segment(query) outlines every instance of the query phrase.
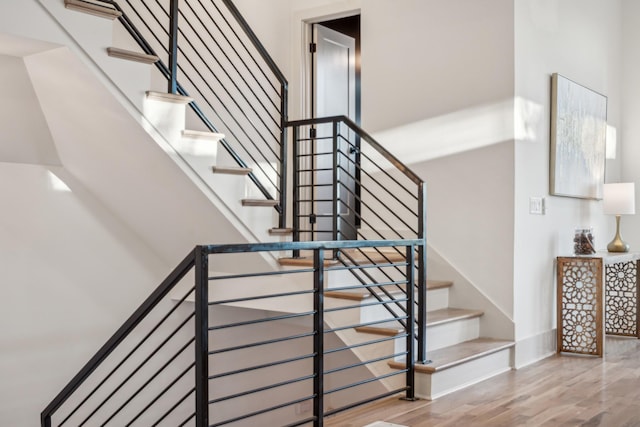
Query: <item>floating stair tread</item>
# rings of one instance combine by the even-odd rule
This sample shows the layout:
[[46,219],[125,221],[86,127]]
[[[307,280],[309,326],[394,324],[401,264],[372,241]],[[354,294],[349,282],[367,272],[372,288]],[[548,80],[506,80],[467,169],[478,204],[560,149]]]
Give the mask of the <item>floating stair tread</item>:
[[258,199],[243,199],[242,201],[242,205],[245,206],[271,207],[277,206],[280,202],[278,200]]
[[293,233],[293,229],[291,228],[272,228],[268,230],[268,231],[270,235],[289,235]]
[[183,138],[194,139],[206,140],[210,140],[216,142],[224,138],[225,136],[224,134],[220,133],[204,131],[190,130],[183,130],[182,133]]
[[176,94],[167,93],[163,92],[151,91],[146,92],[147,99],[153,100],[173,103],[180,104],[187,104],[193,101],[193,98]]
[[108,19],[114,20],[119,18],[123,13],[115,9],[109,7],[87,2],[79,0],[65,0],[65,7],[70,10],[81,12],[95,16]]
[[[431,327],[448,323],[460,320],[469,319],[479,317],[485,314],[480,310],[453,308],[449,308],[441,309],[427,312],[427,326]],[[379,335],[392,336],[400,334],[405,331],[397,321],[392,321],[376,324],[378,325],[358,327],[354,329],[358,332],[374,334]]]
[[[278,263],[283,266],[308,267],[313,267],[314,263],[313,258],[302,257],[298,258],[279,258]],[[324,266],[330,266],[335,265],[340,261],[333,259],[324,259]]]
[[[334,291],[329,290],[325,292],[325,296],[334,298],[351,300],[356,301],[360,301],[372,297],[372,294],[366,289],[354,289],[356,290]],[[433,290],[451,287],[454,283],[450,281],[445,281],[427,280],[427,290]],[[382,286],[391,293],[400,292],[400,291],[404,292],[404,285],[400,285],[401,290],[395,285]],[[385,295],[382,291],[376,288],[371,288],[376,290],[376,294],[381,295]]]
[[236,167],[212,166],[212,172],[219,174],[242,175],[247,175],[252,172],[252,168]]
[[123,49],[114,47],[108,47],[107,50],[108,55],[111,57],[127,60],[138,62],[146,64],[152,64],[158,61],[159,57],[152,55]]
[[[455,345],[428,352],[428,358],[433,362],[427,365],[417,364],[415,366],[417,372],[430,374],[450,368],[472,360],[480,358],[491,354],[514,346],[514,342],[510,341],[490,338],[478,338],[473,340],[467,341]],[[395,369],[405,369],[405,363],[392,361],[388,365]]]

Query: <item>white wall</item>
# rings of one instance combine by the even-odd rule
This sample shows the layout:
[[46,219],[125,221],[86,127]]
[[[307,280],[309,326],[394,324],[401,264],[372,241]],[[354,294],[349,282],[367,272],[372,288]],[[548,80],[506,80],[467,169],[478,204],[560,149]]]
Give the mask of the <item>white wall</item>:
[[[540,346],[548,346],[538,355],[517,352],[517,364],[521,365],[554,349],[552,343],[545,338],[555,327],[555,314],[554,257],[573,253],[573,231],[578,226],[593,226],[597,248],[604,248],[612,236],[612,218],[606,218],[601,212],[601,202],[595,201],[549,196],[550,77],[552,73],[557,72],[608,97],[608,123],[619,129],[622,123],[621,106],[621,1],[599,0],[565,0],[559,1],[515,0],[515,84],[517,101],[516,116],[518,133],[515,151],[515,186],[514,215],[515,223],[514,274],[514,308],[517,340],[539,340]],[[532,215],[528,213],[530,196],[546,196],[547,215]],[[620,151],[616,161],[607,161],[607,181],[617,181],[620,174]]]
[[638,168],[638,160],[640,156],[640,123],[638,119],[640,115],[640,67],[640,51],[637,45],[637,40],[640,40],[640,3],[633,0],[622,0],[622,23],[623,35],[621,44],[622,48],[623,65],[621,85],[623,89],[622,98],[623,124],[618,133],[619,141],[619,154],[622,160],[622,176],[620,182],[636,182],[636,215],[623,217],[621,225],[622,231],[622,236],[631,246],[631,251],[640,251],[640,204],[640,168]]

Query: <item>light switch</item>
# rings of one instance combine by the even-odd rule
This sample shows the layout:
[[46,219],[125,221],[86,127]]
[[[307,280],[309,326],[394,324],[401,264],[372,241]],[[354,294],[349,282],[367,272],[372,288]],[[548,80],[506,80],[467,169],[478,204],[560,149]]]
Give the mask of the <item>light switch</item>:
[[543,197],[530,197],[529,204],[529,208],[530,214],[544,215],[545,211],[545,201]]

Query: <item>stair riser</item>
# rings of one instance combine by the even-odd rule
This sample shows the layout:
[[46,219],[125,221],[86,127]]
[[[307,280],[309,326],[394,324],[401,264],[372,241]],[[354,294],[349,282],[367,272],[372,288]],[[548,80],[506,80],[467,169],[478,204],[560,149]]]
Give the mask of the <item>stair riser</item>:
[[512,348],[508,348],[447,369],[430,374],[418,373],[416,377],[416,394],[421,398],[432,400],[445,395],[472,385],[499,374],[511,370]]
[[[375,321],[389,318],[391,316],[389,312],[384,306],[388,306],[397,312],[397,307],[395,304],[377,305],[366,305],[377,301],[374,297],[370,297],[362,301],[361,315],[360,319],[362,323]],[[427,290],[427,311],[433,311],[446,308],[449,306],[449,292],[448,288],[440,288],[442,289]],[[399,304],[404,308],[407,305],[403,302]],[[384,297],[384,301],[390,301],[389,297]],[[396,297],[400,298],[403,295],[398,293]]]

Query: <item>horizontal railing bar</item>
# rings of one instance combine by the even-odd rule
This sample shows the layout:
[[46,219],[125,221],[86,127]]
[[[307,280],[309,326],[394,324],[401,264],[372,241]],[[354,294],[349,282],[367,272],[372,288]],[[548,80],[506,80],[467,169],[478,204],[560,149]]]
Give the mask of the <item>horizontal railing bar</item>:
[[223,1],[240,26],[269,68],[279,81],[282,84],[287,84],[287,80],[282,72],[278,67],[249,25],[239,11],[235,6],[232,1],[223,0]]
[[45,409],[42,413],[43,417],[51,416],[77,389],[113,351],[135,328],[146,316],[195,265],[195,251],[191,251],[167,277],[136,310],[115,333],[98,351],[80,371],[64,388]]
[[[374,178],[365,171],[363,171],[368,177],[395,199],[395,201],[405,208],[410,213],[417,217],[417,213],[391,192]],[[401,220],[400,216],[385,203],[380,200],[371,190],[366,190],[367,194],[369,194],[377,200],[381,204],[392,214],[397,218]],[[348,170],[343,168],[342,166],[338,165],[338,169],[343,170],[354,182],[362,187],[362,181],[352,175]],[[349,192],[353,194],[354,193],[347,186],[343,185]],[[355,195],[362,203],[362,195]]]
[[[194,387],[186,393],[172,406],[154,423],[151,425],[156,426],[163,420],[172,412],[184,402],[189,396],[190,395],[195,392],[195,387]],[[195,414],[195,412],[192,416],[192,418]]]
[[[209,29],[209,28],[195,11],[188,0],[186,4],[202,26],[211,39],[215,43],[219,50],[240,77],[246,86],[251,87],[237,67],[235,62],[231,60],[227,54],[227,50],[222,47],[218,42],[218,38],[213,35]],[[254,79],[256,84],[261,88],[265,96],[271,101],[272,105],[278,112],[280,114],[279,108],[273,101],[265,89],[263,84],[254,76],[251,69],[240,56],[236,51],[238,58],[245,68],[251,75]],[[205,8],[201,1],[198,2],[215,26],[227,41],[234,52],[235,50],[224,34],[222,30],[218,25],[216,20],[209,14],[209,10]],[[268,81],[277,94],[278,90],[267,77],[267,83]],[[209,52],[215,57],[216,55],[211,52],[204,40],[203,43]],[[266,106],[263,105],[261,101],[259,101],[267,113],[270,114]],[[200,34],[194,31],[198,37]]]
[[315,398],[315,395],[310,396],[301,398],[274,406],[257,411],[246,414],[234,418],[228,419],[211,425],[208,427],[217,427],[236,422],[245,419],[259,415],[279,409],[297,404]]
[[304,169],[300,169],[299,168],[298,173],[313,172],[332,171],[333,171],[333,168],[331,167],[327,168],[320,168]]
[[312,374],[301,377],[295,378],[291,380],[284,381],[253,389],[215,399],[209,401],[209,404],[214,404],[244,396],[261,392],[285,386],[312,379],[317,375]]
[[[333,136],[329,136],[325,137],[318,137],[300,138],[295,141],[301,142],[305,142],[322,141],[332,140],[333,138]],[[287,126],[289,124],[288,122]]]
[[205,254],[226,253],[260,252],[277,251],[306,250],[325,249],[323,250],[354,248],[377,247],[404,246],[424,246],[425,242],[421,239],[388,239],[390,240],[326,241],[302,242],[275,242],[244,244],[225,244],[205,245],[201,247]]
[[225,372],[209,376],[208,379],[211,380],[239,374],[244,373],[249,371],[258,370],[275,366],[287,364],[309,359],[315,357],[316,353],[312,353],[306,355],[295,357],[259,365],[256,365],[232,371]]
[[333,186],[333,184],[331,183],[329,184],[310,184],[298,185],[298,188],[311,188],[322,187]]
[[396,168],[416,184],[422,184],[423,180],[381,145],[372,137],[346,116],[332,116],[334,117],[329,117],[292,121],[287,122],[287,126],[295,126],[314,125],[323,123],[342,122],[352,129],[361,139],[365,141],[371,146]]
[[182,427],[186,425],[190,420],[196,416],[196,414],[195,412],[193,413],[181,423],[178,427]]
[[374,363],[390,359],[395,359],[396,357],[405,356],[407,355],[407,351],[393,354],[379,357],[374,359],[371,359],[352,364],[339,367],[324,371],[324,375],[328,375],[334,373],[363,366]]
[[209,281],[221,280],[234,279],[255,277],[274,276],[282,276],[292,274],[307,273],[315,271],[311,268],[310,268],[308,269],[301,269],[281,271],[276,271],[253,273],[237,274],[221,276],[214,276],[208,277]]
[[[372,307],[387,304],[391,301],[375,301],[375,302],[346,306],[342,306],[333,308],[325,309],[325,313],[343,311],[355,309],[359,309],[363,307]],[[407,298],[397,298],[393,301],[403,302],[407,302],[410,300]]]
[[363,385],[382,380],[383,379],[405,374],[405,370],[398,370],[397,372],[393,372],[370,378],[353,383],[346,385],[327,390],[324,391],[325,395],[328,395],[337,392],[349,389],[355,387]]
[[396,321],[400,322],[402,320],[407,320],[409,317],[405,315],[401,316],[396,316],[389,318],[373,321],[354,324],[332,328],[325,328],[323,332],[326,334],[340,331],[350,329],[356,329],[356,328],[382,324],[386,323],[390,323]]
[[208,306],[227,304],[239,302],[259,300],[262,299],[274,298],[291,296],[311,294],[315,291],[312,290],[303,290],[305,291],[300,291],[281,293],[254,296],[250,297],[242,298],[229,299],[225,300],[213,301],[208,302]]
[[385,286],[396,286],[401,291],[400,285],[407,284],[407,280],[394,281],[393,280],[386,282],[379,282],[373,281],[367,284],[355,285],[331,287],[331,288],[326,290],[335,291],[348,291],[353,290],[377,288]]
[[[195,336],[186,343],[167,361],[148,379],[114,412],[107,419],[104,423],[101,424],[101,427],[103,427],[107,424],[131,402],[141,391],[145,389],[148,384],[149,384],[181,354],[195,342]],[[82,426],[91,417],[89,417],[80,425]],[[142,364],[146,363],[146,361]]]
[[317,420],[317,417],[313,416],[311,417],[294,422],[295,423],[288,424],[282,427],[296,427],[308,424],[313,422]]
[[210,327],[208,329],[209,331],[213,331],[236,327],[245,326],[263,323],[274,321],[290,319],[309,316],[315,314],[315,311],[309,311],[309,312],[289,314],[285,315],[263,318],[260,319],[221,325]]
[[[188,56],[185,56],[183,51],[180,47],[179,50],[183,57],[189,64],[194,73],[198,75],[200,79],[204,81],[204,84],[218,101],[221,106],[226,112],[229,118],[235,123],[237,127],[247,138],[247,139],[262,156],[266,161],[268,159],[244,128],[236,116],[231,111],[225,102],[218,96],[217,92],[203,76],[197,67],[193,63]],[[240,111],[246,120],[242,120],[247,122],[259,136],[271,153],[276,159],[278,156],[264,136],[256,127],[245,111],[238,104],[230,93],[223,87],[228,96],[233,100],[235,105]],[[189,73],[182,64],[178,66],[182,73],[192,84],[195,90],[199,92],[207,103],[224,124],[224,121],[221,116],[207,99],[200,88],[194,82]],[[230,129],[229,125],[225,124],[225,126]],[[241,139],[235,138],[239,141]]]
[[386,397],[392,396],[400,393],[409,389],[409,387],[403,387],[397,389],[380,394],[373,397],[356,402],[354,402],[339,408],[335,408],[324,412],[324,416],[329,416],[360,406],[367,403],[382,399]]
[[[377,282],[366,270],[358,270],[358,272],[365,276],[369,280],[372,282]],[[349,254],[345,252],[341,252],[341,257],[347,258],[352,264],[357,264],[353,258]],[[393,302],[393,298],[386,288],[382,287],[377,288]],[[393,281],[391,277],[385,270],[379,269],[378,271],[382,273],[388,280]],[[372,296],[382,302],[382,297],[377,294],[373,292],[369,288],[369,292],[372,293]],[[395,305],[401,310],[407,310],[398,303]],[[384,307],[393,315],[396,314],[388,307]],[[360,279],[354,270],[353,274]],[[405,326],[404,322],[400,323]],[[341,261],[344,263],[344,260]]]
[[323,351],[325,355],[353,349],[353,348],[364,347],[370,345],[392,341],[401,338],[405,338],[410,334],[405,333],[403,334],[399,334],[392,337],[386,337],[377,339],[355,344],[348,346],[339,347]]
[[93,389],[92,391],[88,393],[78,405],[60,422],[59,426],[63,425],[98,391],[112,376],[151,336],[180,306],[196,287],[192,287],[171,309],[168,313],[163,316],[160,320],[124,357]]
[[[319,152],[304,154],[299,154],[296,156],[297,158],[308,157],[324,156],[329,155],[333,155],[333,154],[332,150],[331,152]],[[326,138],[327,140],[333,138]]]
[[208,352],[209,355],[213,355],[218,354],[250,348],[266,345],[275,344],[308,337],[315,335],[315,332],[309,332],[285,337],[276,339],[255,342],[237,346],[229,347],[217,350],[213,350]]
[[407,262],[392,262],[388,260],[386,263],[370,263],[362,265],[358,264],[358,265],[332,266],[325,268],[325,271],[334,271],[355,270],[380,268],[401,267],[411,264]]
[[167,386],[150,402],[146,406],[128,423],[127,423],[125,427],[129,427],[145,412],[154,404],[170,389],[181,379],[183,378],[185,374],[195,366],[195,362],[193,362],[181,373]]

